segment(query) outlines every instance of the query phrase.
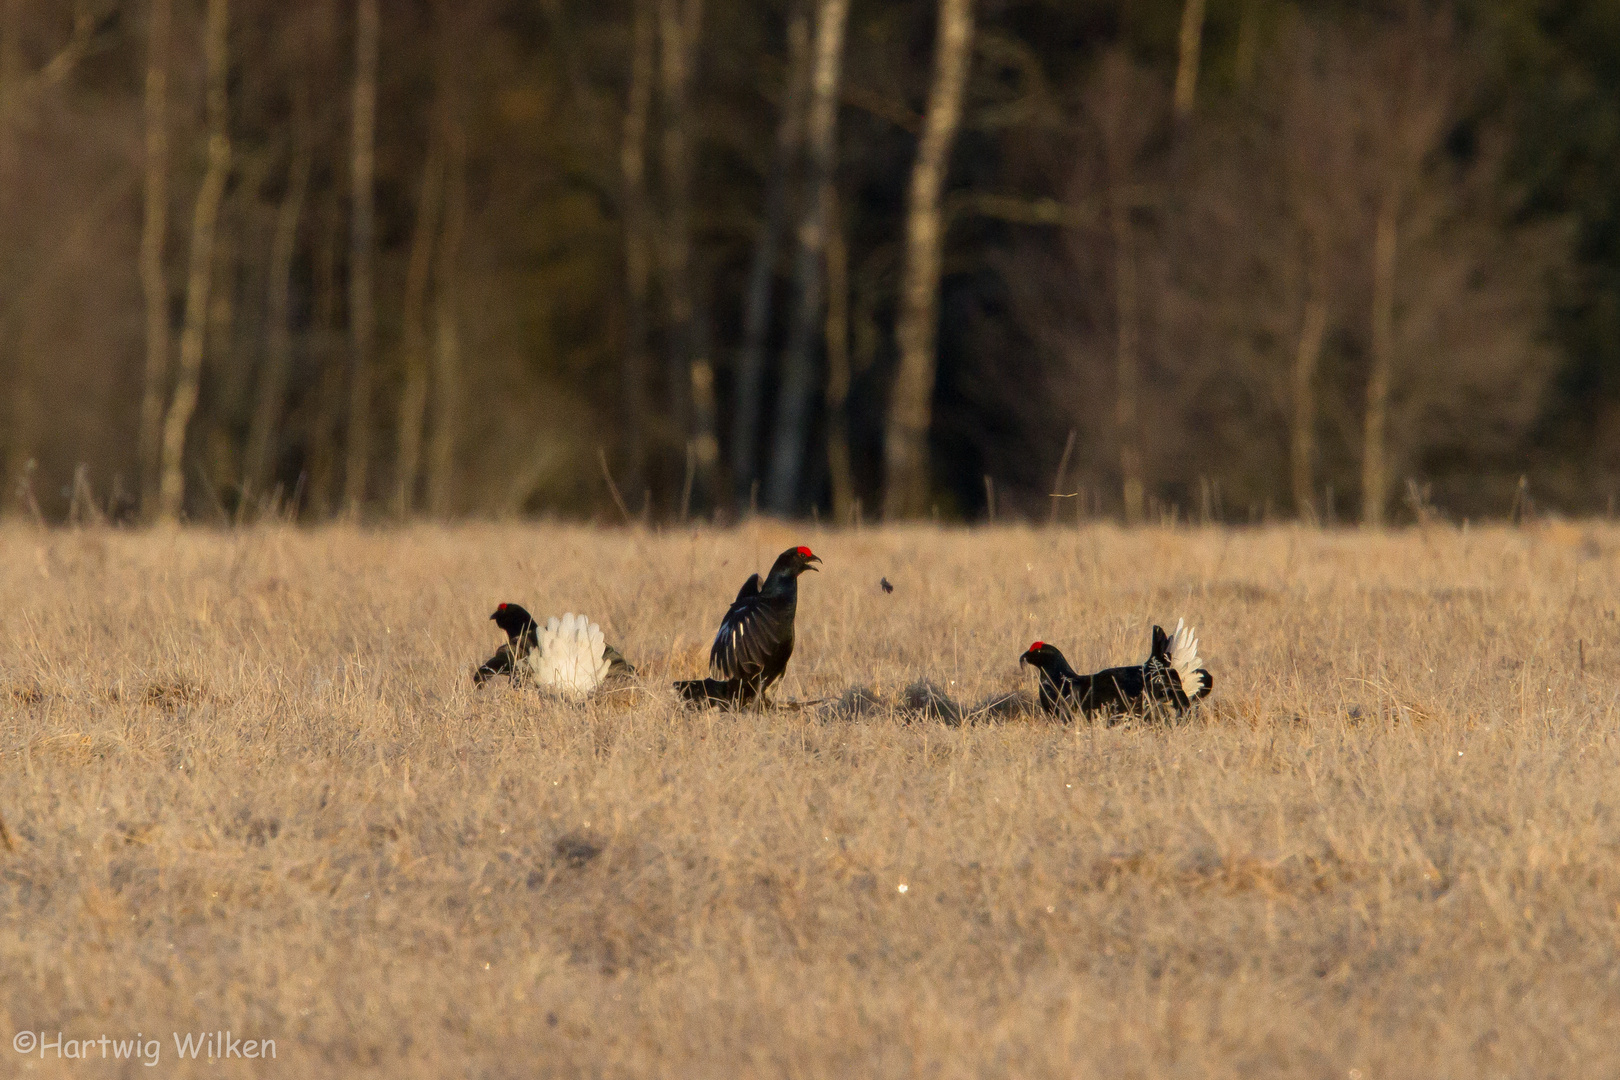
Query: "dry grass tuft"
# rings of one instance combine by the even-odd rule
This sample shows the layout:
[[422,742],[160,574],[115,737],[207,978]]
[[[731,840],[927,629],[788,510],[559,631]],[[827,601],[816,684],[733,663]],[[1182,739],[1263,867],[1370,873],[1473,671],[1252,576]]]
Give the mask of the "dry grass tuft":
[[[205,703],[210,699],[210,694],[199,684],[184,677],[151,683],[146,686],[142,698],[145,704],[171,712]],[[115,692],[109,696],[115,703],[118,697]]]
[[32,685],[15,684],[7,688],[6,695],[15,703],[19,705],[35,705],[40,703],[44,700],[45,694],[38,686]]
[[953,727],[961,725],[963,713],[960,706],[940,687],[930,680],[924,679],[915,682],[906,687],[900,698],[900,707],[907,715],[907,719],[913,718],[939,722]]
[[[1599,525],[1364,535],[1302,531],[1028,530],[820,532],[766,525],[671,534],[523,526],[167,534],[0,532],[0,1036],[36,1029],[76,1038],[162,1032],[165,1075],[266,1075],[270,1067],[175,1060],[169,1032],[219,1030],[278,1040],[278,1068],[301,1077],[575,1076],[1596,1076],[1620,1074],[1620,633],[1620,533]],[[1183,724],[1058,725],[1037,714],[1017,655],[1035,637],[1058,643],[1082,669],[1144,657],[1151,623],[1197,625],[1215,696]],[[778,696],[809,707],[733,714],[682,709],[667,681],[702,674],[711,633],[742,579],[799,541],[827,560],[803,586],[797,654]],[[499,641],[486,615],[502,599],[544,614],[588,611],[640,673],[622,689],[579,705],[495,682],[475,691],[468,673]],[[33,1059],[31,1075],[77,1075],[102,1063]]]

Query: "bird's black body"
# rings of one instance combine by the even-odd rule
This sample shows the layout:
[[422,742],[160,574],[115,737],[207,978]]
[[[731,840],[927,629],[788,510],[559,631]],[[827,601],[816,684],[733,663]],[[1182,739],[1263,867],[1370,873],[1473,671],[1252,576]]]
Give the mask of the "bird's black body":
[[1115,667],[1087,675],[1077,673],[1055,646],[1036,641],[1021,657],[1021,663],[1035,667],[1039,674],[1039,697],[1042,708],[1049,713],[1063,715],[1106,716],[1111,724],[1124,715],[1161,707],[1180,715],[1211,691],[1214,680],[1208,671],[1199,667],[1196,673],[1198,684],[1187,692],[1169,654],[1170,640],[1161,627],[1154,625],[1151,657],[1142,665]]
[[760,698],[780,679],[793,652],[798,577],[820,559],[803,546],[783,551],[763,581],[755,573],[744,584],[723,619],[710,652],[710,678],[675,682],[674,688],[683,698],[706,705],[745,706]]

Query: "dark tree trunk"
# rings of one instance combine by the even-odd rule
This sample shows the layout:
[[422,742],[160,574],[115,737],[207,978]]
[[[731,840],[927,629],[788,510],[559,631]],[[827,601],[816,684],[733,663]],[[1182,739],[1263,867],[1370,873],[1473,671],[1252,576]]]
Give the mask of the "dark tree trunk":
[[142,516],[150,518],[157,514],[160,477],[163,415],[169,375],[170,328],[169,293],[164,261],[168,222],[168,136],[167,93],[172,0],[151,0],[148,15],[148,34],[144,100],[145,120],[144,217],[140,256],[140,273],[146,308],[146,359],[138,441]]
[[646,174],[646,147],[653,90],[656,42],[655,0],[634,0],[629,90],[620,150],[626,278],[626,333],[621,372],[623,409],[621,419],[621,441],[625,464],[625,485],[633,499],[644,489],[646,472],[646,396],[649,371],[650,289],[652,266],[653,224]]
[[288,168],[287,186],[278,209],[269,258],[266,310],[267,328],[266,354],[256,390],[243,475],[246,491],[263,494],[273,478],[277,433],[283,417],[292,350],[291,295],[293,262],[313,158],[313,148],[307,89],[301,84],[295,91],[291,157]]
[[795,305],[784,358],[773,449],[767,478],[765,503],[772,512],[786,515],[797,510],[817,386],[814,345],[821,323],[825,284],[824,269],[830,183],[836,164],[837,117],[844,33],[849,0],[819,0],[813,66],[814,71],[806,134],[808,157],[803,210],[798,232],[798,251],[795,269]]
[[396,460],[395,516],[405,520],[414,508],[420,471],[423,429],[429,390],[429,361],[427,353],[426,306],[433,254],[443,202],[445,164],[443,149],[444,135],[442,125],[435,123],[422,176],[407,267],[402,312],[404,379],[400,398]]
[[666,308],[667,387],[669,412],[693,462],[693,482],[699,505],[710,504],[718,446],[715,430],[715,398],[712,365],[696,348],[693,286],[691,174],[694,128],[690,103],[693,65],[703,17],[703,0],[659,0],[663,121],[661,165],[665,199],[663,296]]
[[827,463],[831,484],[834,521],[842,525],[852,524],[854,517],[854,488],[848,427],[848,398],[852,382],[850,336],[848,253],[835,185],[829,181],[825,198],[828,209],[827,276],[828,299],[825,332],[827,367],[826,394],[827,424]]
[[357,518],[366,500],[370,459],[372,373],[375,321],[373,287],[375,132],[379,38],[379,0],[356,0],[356,47],[352,110],[351,170],[352,194],[349,269],[350,380],[344,480],[344,514]]
[[[459,323],[460,258],[466,220],[468,143],[458,56],[447,49],[441,51],[442,119],[446,154],[443,229],[438,249],[434,285],[433,412],[428,448],[427,481],[427,503],[430,514],[441,519],[451,513],[455,454],[461,428],[463,389]],[[449,12],[453,5],[445,2],[440,10]]]
[[781,236],[788,212],[787,190],[802,143],[805,100],[809,84],[809,10],[807,0],[800,0],[794,7],[788,30],[789,60],[772,161],[766,187],[766,198],[748,277],[744,303],[742,344],[738,354],[731,453],[734,502],[740,506],[749,504],[757,483],[765,366],[765,345],[770,323],[772,294]]

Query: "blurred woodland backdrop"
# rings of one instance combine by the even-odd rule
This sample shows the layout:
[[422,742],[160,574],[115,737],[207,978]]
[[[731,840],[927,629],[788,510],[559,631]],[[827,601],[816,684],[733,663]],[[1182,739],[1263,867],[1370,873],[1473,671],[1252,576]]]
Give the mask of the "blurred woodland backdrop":
[[1358,521],[1519,514],[1531,505],[1611,514],[1620,477],[1620,4],[1610,0],[1391,0],[1387,4],[1204,0],[0,0],[0,461],[8,510],[43,517],[224,520],[276,510],[305,520],[526,513],[663,519],[765,512],[838,518],[1027,516]]

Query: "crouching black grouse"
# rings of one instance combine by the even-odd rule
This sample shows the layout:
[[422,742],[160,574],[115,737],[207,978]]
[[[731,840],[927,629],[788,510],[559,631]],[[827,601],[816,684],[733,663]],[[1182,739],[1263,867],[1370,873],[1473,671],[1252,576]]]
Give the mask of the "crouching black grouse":
[[757,572],[746,581],[723,619],[710,652],[710,678],[678,681],[674,685],[676,692],[688,700],[709,705],[743,707],[763,697],[768,689],[781,678],[793,651],[798,577],[821,561],[808,547],[801,546],[783,551],[762,583]]
[[1212,674],[1202,667],[1195,632],[1179,620],[1174,634],[1167,636],[1161,627],[1153,626],[1151,655],[1143,665],[1110,668],[1087,676],[1076,673],[1057,648],[1037,640],[1021,657],[1019,662],[1035,667],[1039,674],[1040,705],[1049,713],[1067,714],[1077,711],[1088,717],[1101,713],[1112,721],[1122,714],[1144,711],[1155,706],[1166,707],[1178,715],[1209,694],[1213,686]]
[[496,676],[506,674],[515,682],[524,682],[573,697],[584,697],[612,676],[635,673],[617,650],[606,643],[600,627],[583,615],[566,614],[560,619],[552,617],[541,627],[526,610],[517,604],[501,603],[490,617],[508,635],[508,642],[474,672],[474,683],[480,685]]

